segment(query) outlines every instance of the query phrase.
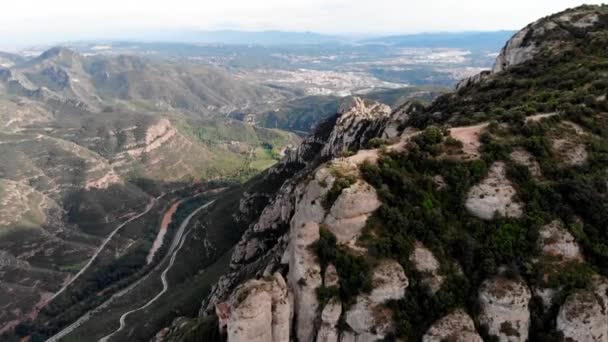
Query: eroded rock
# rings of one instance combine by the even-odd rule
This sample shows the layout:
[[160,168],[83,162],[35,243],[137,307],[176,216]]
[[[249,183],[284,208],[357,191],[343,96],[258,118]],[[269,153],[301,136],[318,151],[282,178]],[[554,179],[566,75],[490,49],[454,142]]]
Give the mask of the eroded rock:
[[584,290],[579,290],[568,297],[560,309],[556,322],[557,330],[561,332],[567,341],[583,341],[604,342],[608,341],[608,323],[605,311],[597,297],[593,292]]
[[374,269],[372,279],[373,289],[370,294],[363,294],[358,296],[355,304],[346,314],[346,322],[352,330],[357,341],[372,341],[381,339],[394,330],[394,324],[392,315],[392,311],[383,304],[389,300],[396,300],[401,298],[405,295],[405,291],[409,284],[409,282],[400,264],[393,260],[386,260]]
[[228,341],[233,342],[288,342],[290,336],[292,304],[287,285],[281,274],[277,273],[270,279],[264,280],[251,280],[238,287],[228,304],[229,309],[219,308],[223,313],[228,312],[227,325]]
[[497,277],[487,280],[481,286],[479,294],[479,301],[481,308],[479,320],[481,324],[487,326],[489,334],[498,337],[500,342],[505,341],[514,342],[527,340],[528,336],[530,321],[530,313],[528,307],[531,296],[530,291],[524,282],[520,280],[513,280],[498,275]]
[[322,204],[322,200],[333,183],[334,179],[330,171],[326,168],[321,168],[315,174],[315,178],[298,191],[301,192],[290,224],[289,247],[288,251],[289,267],[288,280],[293,289],[295,298],[295,311],[298,318],[295,331],[298,340],[307,341],[312,341],[315,335],[314,324],[317,316],[318,304],[316,289],[322,285],[321,268],[311,245],[319,239],[319,232],[320,224],[324,219],[326,212]]
[[540,241],[542,252],[545,256],[550,256],[555,258],[560,261],[566,262],[575,261],[583,262],[583,259],[579,244],[578,244],[573,236],[567,231],[559,220],[556,220],[542,227],[540,231]]
[[410,260],[416,270],[422,274],[424,284],[428,286],[432,293],[436,293],[441,287],[445,278],[439,273],[440,269],[440,264],[431,251],[425,247],[418,240],[415,244],[414,250],[410,256]]
[[523,149],[516,149],[510,154],[510,158],[516,163],[527,167],[531,175],[537,178],[541,177],[542,175],[541,167],[532,154],[527,151]]
[[581,165],[585,163],[588,157],[585,145],[568,139],[554,139],[552,142],[552,148],[554,152],[561,161],[567,165],[574,166]]
[[523,212],[521,203],[515,201],[516,190],[506,176],[505,164],[502,162],[497,162],[492,165],[486,178],[482,182],[471,189],[466,200],[465,206],[471,214],[485,220],[490,220],[494,218],[496,213],[506,217],[520,217]]
[[381,205],[375,189],[364,181],[360,180],[348,188],[344,189],[333,205],[324,222],[329,228],[332,233],[336,236],[338,243],[345,244],[352,244],[356,241],[365,225],[369,216]]
[[337,342],[338,338],[338,333],[337,324],[340,317],[342,313],[342,305],[338,298],[334,297],[326,304],[321,314],[321,325],[318,332],[316,342]]
[[467,313],[462,310],[458,310],[451,313],[437,321],[432,325],[422,339],[423,342],[442,342],[446,341],[455,342],[482,342],[483,340],[477,332],[473,320]]

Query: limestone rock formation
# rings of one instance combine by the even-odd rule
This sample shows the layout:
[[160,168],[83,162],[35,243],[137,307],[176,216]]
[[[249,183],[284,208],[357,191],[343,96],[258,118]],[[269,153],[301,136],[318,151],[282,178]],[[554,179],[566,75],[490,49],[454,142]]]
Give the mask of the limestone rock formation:
[[228,318],[226,327],[229,341],[234,342],[244,341],[265,342],[289,342],[291,323],[292,306],[291,297],[286,282],[280,274],[276,273],[270,280],[251,280],[239,287],[228,303]]
[[324,222],[336,237],[339,243],[353,244],[359,236],[366,223],[368,218],[381,204],[375,190],[372,186],[361,180],[360,180],[348,188],[344,189],[333,205]]
[[512,67],[529,61],[539,54],[544,49],[566,49],[569,45],[573,45],[576,40],[581,38],[575,33],[581,29],[586,29],[591,32],[598,26],[600,15],[596,9],[582,8],[574,10],[568,10],[540,19],[517,32],[504,46],[497,57],[491,71],[484,71],[477,75],[464,79],[457,84],[456,89],[459,90],[475,84],[483,82],[504,71]]
[[391,310],[382,304],[390,300],[395,300],[403,297],[408,286],[409,282],[402,267],[396,261],[390,260],[386,260],[374,269],[372,279],[373,289],[370,294],[362,294],[358,296],[355,305],[347,311],[345,321],[352,330],[352,335],[355,335],[357,341],[373,341],[381,339],[394,330],[394,328]]
[[502,276],[498,276],[494,278],[486,280],[481,286],[479,294],[479,301],[481,309],[479,320],[481,324],[486,326],[490,335],[497,336],[501,342],[507,342],[525,341],[528,337],[530,322],[530,313],[528,307],[531,297],[531,293],[524,281],[508,279]]
[[342,313],[342,305],[338,298],[333,297],[325,306],[321,314],[321,325],[317,334],[316,342],[338,342],[338,333],[337,324],[340,317]]
[[[377,125],[388,118],[391,113],[390,107],[380,103],[356,97],[352,97],[345,100],[340,106],[338,113],[339,116],[334,129],[329,137],[325,147],[321,153],[323,155],[338,155],[350,147],[355,147],[357,150],[364,145],[358,145],[358,141],[363,141],[378,136],[378,133],[385,127]],[[367,137],[367,139],[362,139],[362,137]]]
[[418,240],[415,244],[413,252],[410,256],[410,260],[416,270],[422,274],[424,284],[428,286],[432,293],[436,293],[441,287],[444,281],[444,277],[439,273],[440,269],[440,265],[439,262],[430,250],[425,247]]
[[538,178],[542,176],[541,167],[532,154],[527,151],[523,149],[516,149],[510,154],[510,158],[516,163],[527,167],[533,177]]
[[561,161],[567,165],[571,166],[575,166],[584,164],[588,158],[588,154],[585,145],[568,139],[554,139],[552,142],[552,148],[554,152]]
[[445,341],[456,342],[481,342],[483,341],[477,332],[473,320],[467,313],[462,310],[456,310],[437,321],[431,326],[422,339],[423,342],[441,342]]
[[298,318],[296,325],[296,335],[299,340],[312,340],[314,336],[314,322],[316,318],[318,305],[316,289],[322,285],[321,268],[314,252],[311,248],[312,244],[318,240],[320,226],[326,214],[322,201],[325,195],[334,182],[334,177],[328,168],[323,167],[316,171],[314,178],[297,191],[296,197],[298,198],[290,224],[289,246],[287,252],[289,263],[288,280],[294,291],[295,297],[295,311]]
[[583,259],[579,244],[577,243],[575,239],[564,227],[560,221],[556,220],[542,227],[540,231],[540,242],[543,255],[554,257],[560,261],[570,262],[568,261],[583,261]]
[[520,203],[516,202],[514,197],[516,192],[511,183],[506,176],[505,164],[502,162],[496,162],[491,167],[487,177],[482,182],[471,189],[468,195],[465,205],[468,211],[475,216],[485,220],[489,220],[493,219],[496,213],[508,217],[518,217],[522,215],[522,207]]
[[[589,12],[588,10],[581,9],[577,11],[568,11],[556,14],[548,18],[541,19],[529,25],[517,33],[507,43],[497,58],[494,66],[492,72],[497,73],[505,70],[512,66],[520,64],[532,59],[535,55],[541,51],[542,47],[553,46],[568,41],[568,35],[574,35],[573,31],[568,31],[569,27],[578,28],[587,28],[593,26],[597,23],[599,18],[598,14]],[[551,37],[548,33],[557,33]],[[554,39],[542,39],[548,36]]]
[[584,341],[603,342],[608,341],[608,323],[604,308],[594,293],[589,291],[581,290],[574,293],[568,297],[560,309],[556,322],[557,330],[561,332],[566,340],[575,341]]
[[526,39],[534,28],[528,27],[515,34],[507,43],[497,58],[494,66],[492,70],[493,73],[497,73],[503,71],[512,66],[517,65],[532,59],[539,49],[534,43],[529,43]]

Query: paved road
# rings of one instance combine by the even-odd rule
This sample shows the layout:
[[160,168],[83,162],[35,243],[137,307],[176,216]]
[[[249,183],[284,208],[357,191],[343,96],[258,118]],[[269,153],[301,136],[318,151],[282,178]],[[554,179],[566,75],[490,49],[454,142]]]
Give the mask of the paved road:
[[110,233],[87,263],[77,274],[73,277],[57,292],[48,300],[48,303],[52,301],[61,294],[77,279],[89,268],[97,257],[111,240],[117,232],[121,230],[125,226],[130,223],[140,218],[150,212],[152,209],[161,198],[165,196],[165,192],[159,196],[151,200],[144,211],[132,217],[118,226]]
[[182,247],[185,241],[187,236],[190,231],[184,232],[189,222],[197,213],[206,208],[215,202],[215,199],[205,204],[198,208],[193,212],[183,221],[178,230],[167,255],[172,255],[169,263],[161,275],[161,281],[163,285],[163,289],[153,298],[141,307],[129,311],[123,314],[120,318],[120,327],[115,331],[99,340],[99,342],[107,342],[111,337],[124,329],[126,325],[126,319],[130,314],[144,309],[150,306],[159,299],[162,295],[168,291],[169,286],[167,276],[175,261],[177,254]]

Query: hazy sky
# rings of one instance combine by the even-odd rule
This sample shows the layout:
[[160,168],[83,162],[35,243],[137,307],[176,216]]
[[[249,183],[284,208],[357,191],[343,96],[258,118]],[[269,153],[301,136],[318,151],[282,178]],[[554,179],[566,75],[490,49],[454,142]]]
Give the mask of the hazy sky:
[[[574,0],[348,0],[114,0],[4,0],[0,13],[0,45],[46,39],[79,39],[120,36],[123,32],[138,30],[179,28],[264,30],[270,29],[325,32],[330,33],[403,33],[427,31],[444,31],[517,29],[542,16],[584,3]],[[600,3],[603,1],[586,1],[586,3]]]

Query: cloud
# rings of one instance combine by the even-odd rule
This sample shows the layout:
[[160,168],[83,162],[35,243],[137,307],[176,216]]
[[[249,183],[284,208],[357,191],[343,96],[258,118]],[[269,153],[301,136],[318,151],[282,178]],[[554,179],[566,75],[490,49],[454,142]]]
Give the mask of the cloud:
[[[132,30],[179,28],[215,29],[228,27],[252,30],[270,29],[335,33],[405,33],[427,31],[451,31],[476,30],[517,29],[538,18],[566,8],[581,5],[583,1],[563,0],[435,0],[430,1],[408,0],[197,0],[114,0],[94,1],[72,0],[31,0],[27,1],[6,1],[0,13],[0,39],[11,40],[43,38],[64,40],[76,38],[80,39],[118,34]],[[586,1],[594,4],[602,1]]]

